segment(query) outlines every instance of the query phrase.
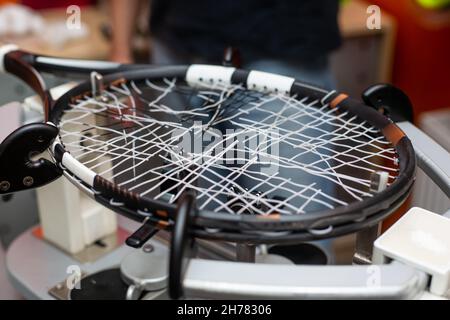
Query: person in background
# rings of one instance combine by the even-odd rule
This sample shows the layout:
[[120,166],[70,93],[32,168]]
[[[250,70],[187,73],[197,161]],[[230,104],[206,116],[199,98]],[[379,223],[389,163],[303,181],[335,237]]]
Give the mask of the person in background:
[[[333,87],[333,79],[329,70],[328,61],[329,53],[340,46],[341,40],[337,20],[339,0],[280,0],[276,1],[266,0],[232,0],[222,1],[200,0],[193,1],[179,0],[152,0],[150,8],[150,28],[152,40],[152,63],[156,64],[221,63],[225,47],[232,46],[238,48],[241,54],[242,67],[246,69],[254,69],[286,75],[330,89]],[[140,0],[123,1],[119,0],[110,1],[113,33],[111,59],[122,63],[133,61],[130,46]]]

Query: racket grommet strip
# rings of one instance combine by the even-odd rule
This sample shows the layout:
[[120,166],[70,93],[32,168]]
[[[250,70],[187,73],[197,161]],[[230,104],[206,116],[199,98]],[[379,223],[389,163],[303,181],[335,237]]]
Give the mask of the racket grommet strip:
[[96,176],[96,173],[84,166],[77,160],[68,152],[65,152],[62,156],[61,162],[65,168],[66,168],[86,184],[91,187],[94,186],[94,180]]
[[194,64],[189,67],[186,73],[185,79],[188,84],[193,87],[202,87],[200,86],[219,84],[225,86],[230,85],[232,76],[236,69],[233,67],[228,67],[208,65]]
[[288,95],[291,91],[292,86],[296,80],[294,78],[273,74],[265,72],[257,71],[250,71],[246,83],[248,88],[258,91],[265,92],[269,92],[273,93],[278,92]]

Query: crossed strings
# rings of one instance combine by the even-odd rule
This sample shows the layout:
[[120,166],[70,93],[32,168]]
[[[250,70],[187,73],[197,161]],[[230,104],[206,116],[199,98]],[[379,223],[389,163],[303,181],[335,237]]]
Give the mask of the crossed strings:
[[[277,93],[261,93],[245,89],[239,85],[211,84],[193,88],[176,79],[147,80],[107,87],[101,99],[86,95],[79,99],[66,111],[59,124],[61,140],[74,157],[84,165],[100,175],[133,192],[172,203],[188,188],[196,191],[199,208],[232,214],[300,214],[323,209],[331,209],[373,196],[370,190],[372,172],[383,171],[389,173],[389,184],[395,179],[399,169],[396,151],[377,129],[347,112],[307,98],[290,97]],[[208,145],[192,150],[180,146],[180,141],[187,136],[205,136],[209,137]]]

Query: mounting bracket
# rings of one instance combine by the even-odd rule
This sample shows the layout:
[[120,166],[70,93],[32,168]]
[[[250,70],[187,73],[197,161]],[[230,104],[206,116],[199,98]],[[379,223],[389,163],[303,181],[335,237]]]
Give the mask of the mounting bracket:
[[31,158],[45,151],[56,137],[58,133],[58,129],[53,125],[42,123],[33,123],[20,127],[13,132],[0,144],[0,194],[6,194],[42,186],[53,181],[62,175],[62,170],[49,160],[42,158],[35,160]]

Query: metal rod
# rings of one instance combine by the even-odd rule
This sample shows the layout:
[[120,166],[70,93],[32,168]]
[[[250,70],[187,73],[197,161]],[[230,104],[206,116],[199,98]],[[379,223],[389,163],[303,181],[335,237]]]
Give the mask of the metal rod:
[[251,244],[242,244],[238,243],[236,246],[236,260],[240,262],[246,262],[255,263],[255,260],[256,246]]
[[353,257],[353,263],[359,265],[368,264],[372,264],[373,243],[376,239],[378,237],[380,228],[380,224],[370,227],[358,232],[356,235],[355,253]]
[[93,71],[95,72],[91,72],[90,77],[91,83],[91,87],[92,93],[95,98],[97,98],[101,97],[102,94],[104,89],[103,76],[97,72]]

